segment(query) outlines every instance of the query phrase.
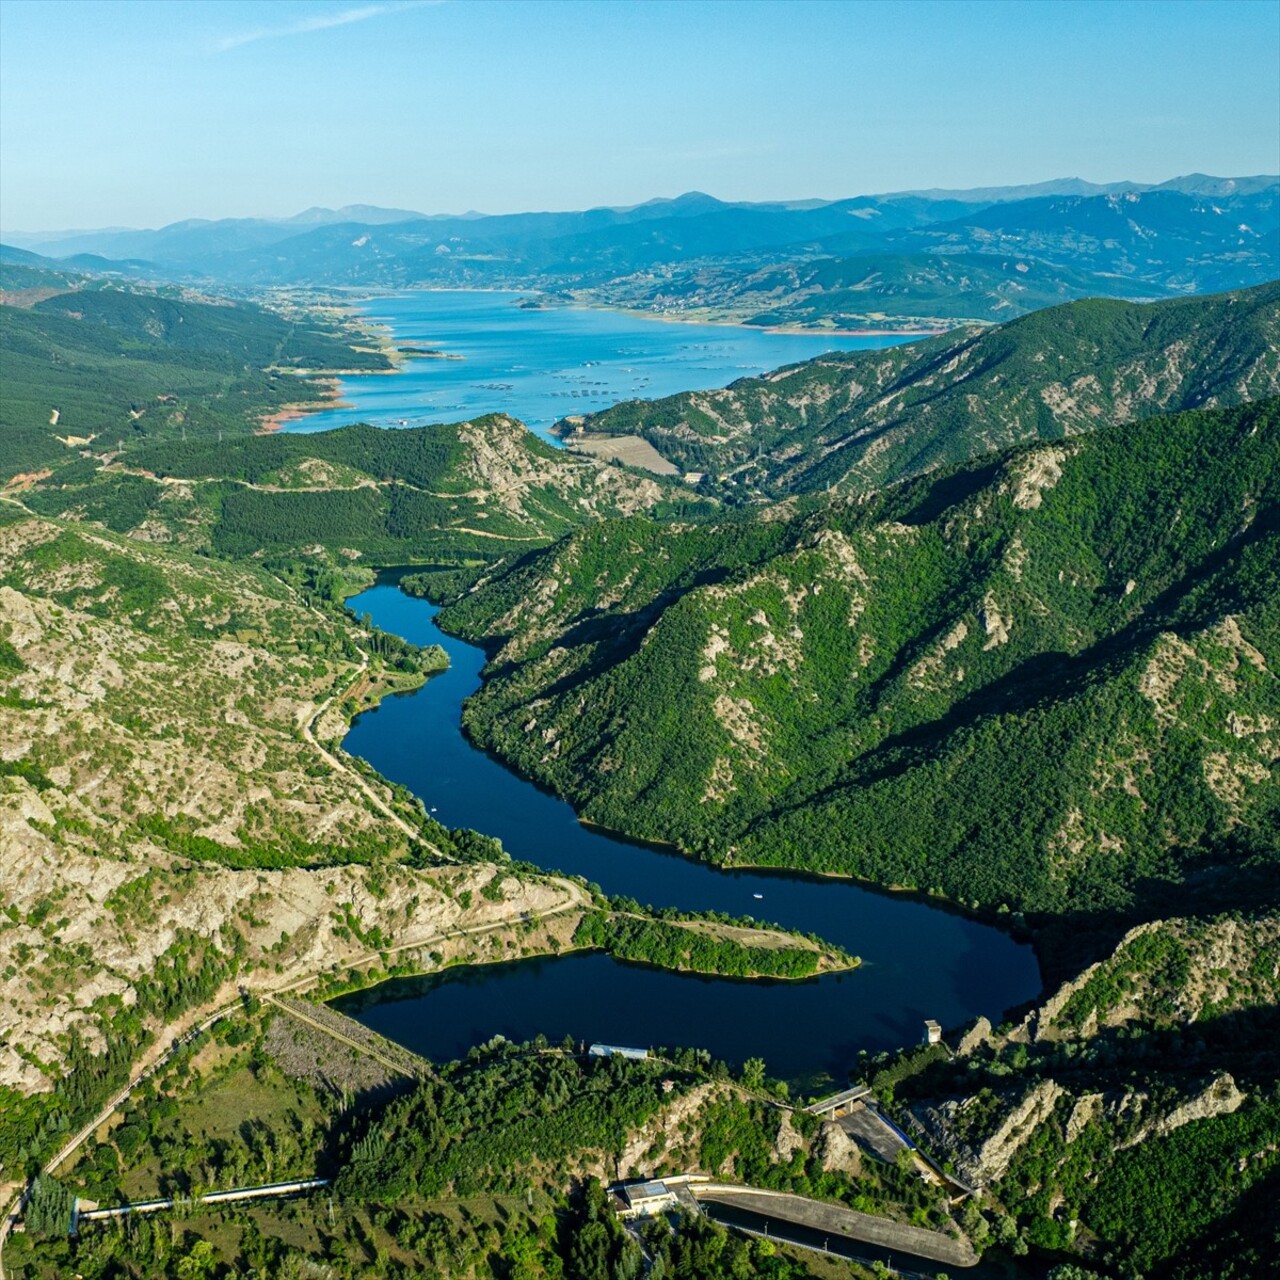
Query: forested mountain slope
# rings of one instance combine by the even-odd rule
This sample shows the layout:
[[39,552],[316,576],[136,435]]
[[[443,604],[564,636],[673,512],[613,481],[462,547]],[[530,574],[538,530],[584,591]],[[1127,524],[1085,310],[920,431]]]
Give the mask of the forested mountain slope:
[[26,491],[25,502],[39,512],[97,521],[117,532],[152,541],[177,542],[231,556],[317,557],[375,564],[478,564],[541,546],[585,522],[622,515],[712,509],[684,489],[545,444],[511,417],[492,415],[472,422],[398,430],[359,425],[324,433],[248,435],[225,441],[172,441],[132,449],[120,460],[86,455]]
[[690,392],[651,402],[631,401],[558,427],[571,440],[574,432],[642,435],[683,471],[704,471],[707,490],[748,499],[822,490],[861,492],[943,465],[1022,442],[1081,434],[1103,424],[1177,410],[1235,404],[1280,392],[1280,282],[1232,293],[1143,305],[1094,299],[1049,309],[989,330],[970,329],[881,352],[835,353],[709,392]]
[[1006,1207],[1026,1241],[1043,1249],[1075,1252],[1111,1273],[1194,1280],[1245,1280],[1272,1274],[1280,1232],[1280,1153],[1275,1140],[1280,1128],[1280,916],[1250,906],[1211,918],[1176,918],[1146,923],[1129,931],[1109,955],[1057,989],[1019,1024],[996,1032],[981,1024],[961,1041],[957,1056],[920,1050],[882,1072],[897,1097],[898,1117],[969,1179]]
[[786,505],[723,525],[657,525],[639,519],[586,528],[481,585],[441,615],[445,624],[495,647],[489,678],[466,710],[475,738],[569,798],[591,820],[727,862],[777,863],[942,891],[968,902],[1065,913],[1118,908],[1158,896],[1162,886],[1280,850],[1280,739],[1280,399],[1256,405],[1143,420],[1053,444],[1016,449],[987,462],[788,517]]

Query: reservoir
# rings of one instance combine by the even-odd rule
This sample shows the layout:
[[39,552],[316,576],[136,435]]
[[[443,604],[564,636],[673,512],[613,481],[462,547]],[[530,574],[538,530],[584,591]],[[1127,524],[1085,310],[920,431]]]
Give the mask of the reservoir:
[[347,601],[353,612],[418,645],[440,643],[449,653],[451,667],[412,693],[394,696],[356,720],[343,745],[419,796],[440,822],[497,836],[513,858],[594,881],[610,894],[629,896],[648,904],[750,916],[823,936],[863,958],[858,970],[801,982],[750,983],[669,973],[614,961],[601,954],[582,954],[447,971],[420,979],[394,980],[337,1001],[338,1008],[392,1039],[435,1060],[452,1059],[497,1034],[519,1041],[538,1035],[650,1047],[693,1045],[737,1065],[750,1055],[764,1058],[773,1074],[804,1087],[843,1084],[860,1050],[879,1051],[919,1040],[927,1017],[953,1027],[984,1013],[996,1023],[1007,1008],[1034,998],[1042,986],[1033,950],[992,927],[914,897],[878,892],[850,882],[769,871],[721,871],[674,853],[628,842],[580,824],[568,804],[537,788],[470,744],[460,728],[461,704],[479,685],[484,652],[438,630],[434,606],[385,581]]
[[665,396],[681,391],[721,387],[739,379],[835,350],[880,349],[903,342],[904,336],[774,333],[742,326],[676,323],[610,310],[530,306],[526,294],[481,291],[408,291],[360,305],[362,316],[391,330],[396,345],[439,352],[443,357],[412,358],[397,374],[342,378],[339,394],[352,407],[309,414],[284,429],[305,432],[327,430],[361,421],[388,427],[456,421],[500,411],[518,418],[546,439],[549,426],[565,416],[599,410],[624,400]]

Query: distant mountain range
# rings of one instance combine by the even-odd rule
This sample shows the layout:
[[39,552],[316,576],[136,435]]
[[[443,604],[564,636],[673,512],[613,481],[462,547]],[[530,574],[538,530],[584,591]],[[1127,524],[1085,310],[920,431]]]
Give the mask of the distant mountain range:
[[306,211],[287,219],[186,220],[155,230],[112,230],[20,236],[20,248],[90,271],[250,286],[331,286],[381,288],[460,286],[536,289],[562,298],[702,318],[809,327],[944,327],[961,320],[998,321],[1063,300],[1096,295],[1145,299],[1247,286],[1280,276],[1280,177],[1219,178],[1196,174],[1158,184],[1092,184],[1075,178],[1007,188],[889,193],[834,201],[724,202],[698,191],[625,208],[495,215],[432,215],[360,205]]

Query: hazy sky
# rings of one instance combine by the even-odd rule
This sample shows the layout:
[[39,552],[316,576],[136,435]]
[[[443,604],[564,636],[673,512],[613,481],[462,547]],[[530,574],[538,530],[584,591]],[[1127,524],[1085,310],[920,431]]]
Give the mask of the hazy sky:
[[398,2],[394,0],[152,0],[142,3],[1,0],[0,5],[0,226],[15,230],[160,224],[183,218],[290,214],[311,205],[380,204],[432,212],[503,211],[631,203],[697,188],[727,199],[830,197],[917,187],[990,185],[1068,176],[1155,181],[1193,171],[1235,175],[1280,171],[1280,0],[1026,3],[720,2]]

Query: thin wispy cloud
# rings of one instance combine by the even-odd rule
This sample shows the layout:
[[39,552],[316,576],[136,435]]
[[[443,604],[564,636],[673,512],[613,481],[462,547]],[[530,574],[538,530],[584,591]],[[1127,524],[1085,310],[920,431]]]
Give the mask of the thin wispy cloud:
[[429,0],[403,0],[399,3],[373,4],[333,11],[321,12],[281,26],[256,28],[222,38],[213,44],[213,51],[219,53],[226,52],[257,41],[297,36],[361,22],[419,6]]

